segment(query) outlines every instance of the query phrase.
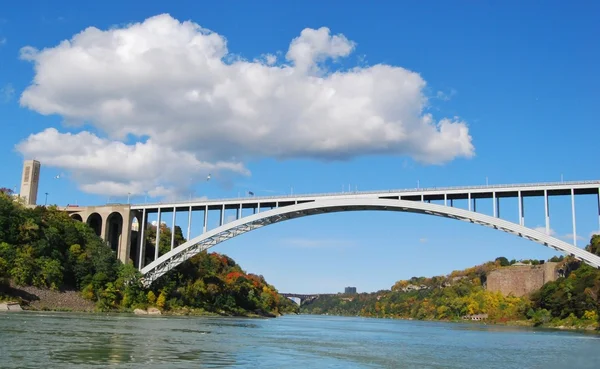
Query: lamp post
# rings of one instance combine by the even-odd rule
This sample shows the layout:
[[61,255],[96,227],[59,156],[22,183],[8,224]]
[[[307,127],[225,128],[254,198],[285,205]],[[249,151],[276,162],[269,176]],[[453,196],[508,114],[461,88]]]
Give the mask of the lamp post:
[[50,193],[46,192],[45,192],[45,202],[44,206],[47,206],[47,203],[48,195]]
[[128,191],[127,202],[129,205],[130,203],[130,197],[131,193],[129,192]]

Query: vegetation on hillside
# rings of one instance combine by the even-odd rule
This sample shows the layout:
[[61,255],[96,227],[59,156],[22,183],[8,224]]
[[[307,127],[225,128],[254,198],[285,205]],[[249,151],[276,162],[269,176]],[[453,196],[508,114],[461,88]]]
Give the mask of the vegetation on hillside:
[[[213,312],[223,314],[245,315],[249,313],[267,315],[296,311],[295,304],[288,299],[279,296],[275,288],[267,283],[262,276],[245,273],[231,258],[215,253],[202,253],[182,264],[155,283],[148,290],[142,287],[141,276],[132,263],[124,264],[117,259],[115,254],[86,224],[71,219],[67,214],[54,207],[27,208],[16,202],[8,189],[0,189],[0,298],[9,291],[9,283],[54,289],[73,288],[80,290],[85,298],[95,301],[100,311],[127,310],[152,306],[165,310],[176,310],[182,312]],[[161,252],[170,247],[170,229],[163,227],[159,245]],[[176,228],[176,241],[183,242],[181,230]],[[156,234],[156,228],[150,225],[147,234]]]
[[[600,271],[572,258],[567,258],[564,265],[565,277],[560,278],[553,282],[549,282],[531,296],[532,308],[526,315],[537,325],[590,326],[595,321],[597,328],[600,324]],[[594,235],[585,250],[600,256],[600,235]]]
[[[301,312],[311,314],[322,314],[432,320],[459,320],[466,316],[478,314],[487,314],[487,321],[492,322],[522,321],[532,325],[579,327],[583,328],[600,327],[600,271],[571,258],[555,257],[550,260],[560,263],[566,275],[546,284],[538,291],[527,297],[504,296],[499,292],[486,291],[485,285],[487,276],[492,270],[509,266],[515,263],[501,256],[494,261],[460,271],[456,271],[447,276],[439,276],[430,278],[418,277],[396,282],[390,290],[352,295],[323,296],[303,306]],[[600,236],[594,236],[587,249],[594,253],[600,253]],[[538,264],[543,261],[527,260],[525,264]]]

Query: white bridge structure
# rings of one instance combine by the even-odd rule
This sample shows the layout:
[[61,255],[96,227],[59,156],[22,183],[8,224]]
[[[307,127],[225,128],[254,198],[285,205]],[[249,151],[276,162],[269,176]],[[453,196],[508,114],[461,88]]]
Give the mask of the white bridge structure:
[[[519,184],[437,188],[423,188],[381,191],[262,197],[257,197],[165,203],[141,204],[117,204],[94,207],[79,207],[69,206],[65,208],[75,219],[88,222],[97,234],[105,239],[124,263],[132,259],[144,276],[145,283],[149,285],[178,265],[197,254],[227,240],[258,228],[292,219],[319,214],[368,210],[409,212],[455,219],[481,225],[519,236],[572,256],[596,268],[600,268],[600,257],[577,246],[575,195],[595,195],[598,206],[598,221],[600,226],[600,181]],[[172,232],[170,251],[160,256],[158,247],[154,247],[154,255],[146,255],[147,230],[149,214],[155,214],[160,225],[164,216],[172,216],[172,230],[183,213],[187,216],[187,228],[186,241],[181,244],[175,244],[175,232]],[[571,244],[550,235],[550,213],[549,198],[556,196],[570,196],[571,203],[573,239]],[[545,233],[525,226],[524,197],[543,197],[545,210]],[[500,218],[500,202],[506,198],[518,198],[518,224]],[[193,214],[203,214],[202,234],[191,234]],[[477,212],[477,203],[483,200],[492,201],[493,215]],[[208,229],[209,213],[218,212],[221,217],[217,227]],[[462,208],[453,206],[456,200],[467,200],[468,207]],[[131,232],[132,218],[138,218],[139,231]],[[154,244],[158,244],[161,228],[157,227]],[[230,222],[231,216],[225,217],[226,212],[236,214]]]

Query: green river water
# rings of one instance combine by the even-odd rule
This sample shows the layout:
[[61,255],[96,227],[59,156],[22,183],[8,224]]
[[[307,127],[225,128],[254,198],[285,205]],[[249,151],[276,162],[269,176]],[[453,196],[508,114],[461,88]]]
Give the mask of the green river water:
[[135,368],[500,368],[504,369],[515,368],[600,368],[600,336],[593,334],[487,325],[321,316],[286,316],[272,319],[148,316],[23,312],[19,313],[0,313],[0,368],[97,368],[112,367]]

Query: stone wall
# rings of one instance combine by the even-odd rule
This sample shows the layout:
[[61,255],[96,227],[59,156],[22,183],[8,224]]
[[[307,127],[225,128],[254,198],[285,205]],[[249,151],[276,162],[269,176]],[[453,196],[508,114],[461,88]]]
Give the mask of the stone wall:
[[498,269],[490,272],[487,278],[487,290],[495,292],[498,291],[505,295],[524,296],[540,289],[546,283],[558,279],[558,263],[548,262],[547,263],[535,266],[529,265],[515,265]]

